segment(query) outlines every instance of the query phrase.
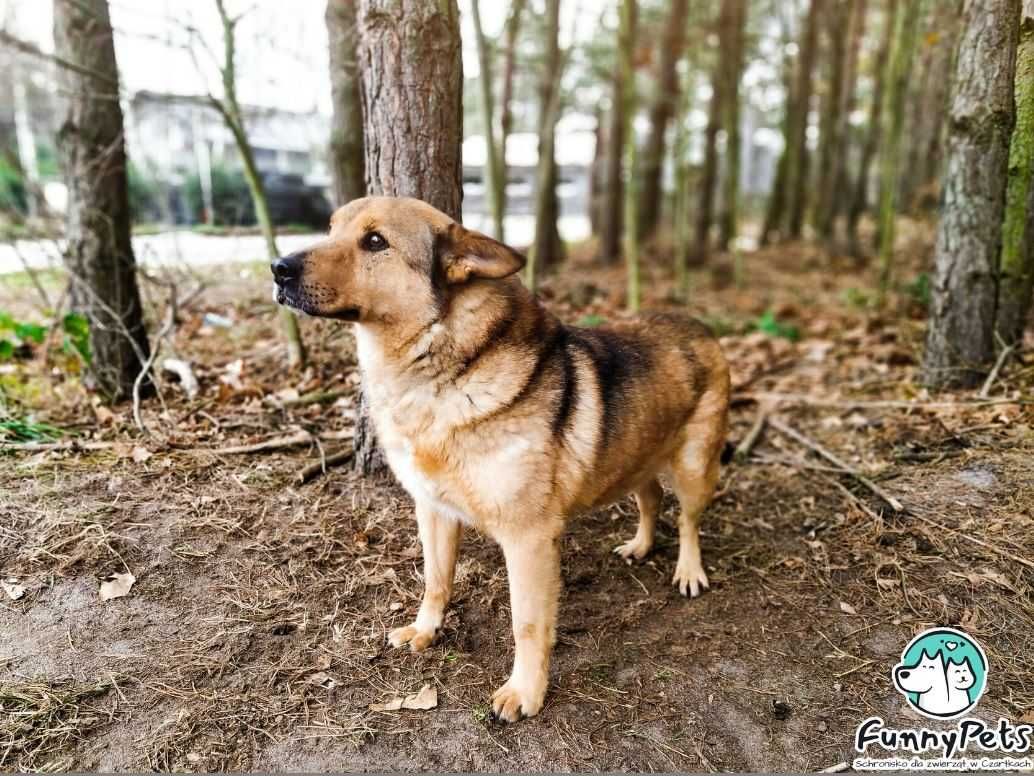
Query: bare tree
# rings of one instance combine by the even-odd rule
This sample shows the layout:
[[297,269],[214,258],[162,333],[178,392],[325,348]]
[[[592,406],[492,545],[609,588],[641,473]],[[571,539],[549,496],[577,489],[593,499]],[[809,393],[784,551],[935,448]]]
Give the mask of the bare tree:
[[332,102],[332,122],[329,149],[336,204],[342,205],[365,194],[365,166],[362,129],[362,106],[357,65],[357,53],[356,0],[328,0],[325,15],[327,29]]
[[942,211],[937,236],[931,312],[923,366],[923,378],[930,386],[975,385],[993,358],[998,265],[1000,254],[1011,133],[1014,125],[1014,76],[1020,17],[1019,0],[965,0],[964,23],[957,58],[949,114],[949,131]]
[[[459,15],[456,0],[359,0],[358,21],[360,36],[359,54],[366,160],[367,192],[372,195],[407,196],[420,198],[457,220],[461,217],[462,187],[461,149],[462,135],[462,66]],[[355,441],[355,467],[366,474],[385,466],[377,450],[374,432],[360,394]]]
[[54,7],[54,36],[56,57],[72,66],[58,68],[60,86],[67,96],[67,112],[59,132],[58,144],[63,172],[68,188],[66,265],[69,271],[71,309],[82,313],[89,321],[91,354],[90,372],[100,391],[112,401],[131,397],[134,383],[149,355],[132,245],[123,118],[119,100],[119,79],[107,0],[56,0]]

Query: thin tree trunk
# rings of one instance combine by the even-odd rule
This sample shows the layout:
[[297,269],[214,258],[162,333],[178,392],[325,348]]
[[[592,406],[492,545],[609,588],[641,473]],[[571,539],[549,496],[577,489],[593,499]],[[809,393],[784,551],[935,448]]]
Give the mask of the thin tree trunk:
[[746,0],[732,0],[732,6],[727,28],[721,32],[726,39],[721,56],[726,61],[722,102],[724,113],[723,121],[726,134],[725,170],[722,213],[719,224],[719,249],[726,252],[738,232],[739,210],[739,186],[741,155],[740,102],[740,84],[744,63],[744,53],[748,5]]
[[[274,260],[279,257],[275,234],[264,185],[256,164],[236,92],[236,51],[235,28],[240,17],[232,17],[228,14],[223,0],[215,0],[223,29],[224,59],[221,69],[224,95],[221,101],[211,97],[212,105],[222,116],[234,139],[242,164],[243,172],[255,211],[256,218],[265,241],[269,259]],[[281,305],[279,315],[288,350],[288,363],[293,368],[299,369],[304,368],[306,358],[296,316],[293,311]]]
[[119,100],[119,79],[107,0],[56,0],[53,10],[55,54],[76,68],[58,67],[59,83],[67,99],[67,112],[58,134],[58,148],[68,189],[66,266],[70,275],[70,307],[89,321],[91,354],[89,372],[101,392],[113,402],[131,397],[135,380],[149,355],[132,247],[123,118]]
[[[360,32],[359,52],[368,192],[373,195],[406,196],[420,198],[458,221],[461,216],[462,190],[461,144],[462,140],[462,88],[463,84],[459,14],[455,0],[359,0],[358,24]],[[360,392],[355,440],[355,468],[365,474],[385,468],[363,398]]]
[[1010,150],[1005,215],[1003,224],[996,331],[1002,342],[1008,346],[1021,341],[1031,307],[1034,288],[1034,189],[1031,182],[1034,175],[1034,0],[1024,0],[1020,40],[1017,51],[1015,87],[1016,124],[1012,137]]
[[858,260],[864,252],[858,235],[858,225],[869,204],[870,169],[878,148],[881,133],[883,104],[885,87],[885,64],[888,60],[892,43],[897,11],[898,0],[887,0],[884,12],[883,27],[881,41],[875,62],[875,80],[866,133],[866,139],[862,149],[857,178],[854,185],[847,220],[847,233],[850,253]]
[[807,192],[809,173],[809,157],[807,149],[807,134],[813,90],[813,73],[818,45],[818,26],[824,11],[824,0],[811,0],[803,32],[796,76],[793,124],[787,170],[788,213],[787,236],[791,239],[799,239],[802,234],[805,213],[807,205]]
[[656,94],[650,109],[649,133],[643,150],[641,167],[642,181],[641,205],[639,212],[639,233],[641,237],[653,236],[659,221],[663,202],[662,177],[667,131],[679,97],[677,69],[685,44],[688,9],[688,0],[672,0],[661,45],[656,74]]
[[590,168],[589,215],[591,232],[595,235],[600,234],[603,217],[602,213],[606,187],[606,132],[604,126],[606,114],[599,104],[595,109],[595,143],[593,159]]
[[673,152],[673,163],[675,171],[675,199],[673,212],[675,294],[676,298],[684,302],[688,300],[689,292],[689,276],[687,262],[690,249],[690,161],[688,157],[689,141],[688,119],[693,108],[696,86],[696,50],[691,48],[686,55],[687,64],[684,82],[682,86],[676,120],[676,131]]
[[825,17],[828,46],[828,89],[825,96],[820,122],[818,180],[815,188],[816,196],[813,203],[814,225],[820,237],[828,242],[832,238],[834,225],[838,159],[843,158],[845,150],[843,135],[846,128],[843,121],[845,83],[848,64],[848,38],[850,33],[853,1],[849,0],[828,0]]
[[557,178],[557,167],[555,159],[555,128],[559,116],[561,97],[559,85],[562,63],[559,42],[559,0],[547,0],[546,7],[545,56],[539,88],[540,106],[538,148],[535,194],[535,233],[526,268],[526,282],[529,288],[535,290],[540,270],[557,263],[559,239],[557,231],[558,205],[556,192]]
[[625,124],[623,130],[625,138],[624,161],[625,170],[624,235],[624,249],[627,271],[627,307],[632,312],[638,312],[640,304],[640,278],[638,216],[637,141],[634,130],[634,120],[637,109],[637,100],[635,80],[635,56],[637,17],[637,0],[622,0],[618,44],[619,67],[624,88],[621,110]]
[[495,140],[494,121],[493,69],[491,52],[482,27],[480,13],[480,0],[472,0],[471,7],[480,72],[479,76],[480,98],[486,157],[484,171],[484,190],[493,225],[493,236],[499,239],[503,239],[503,207],[500,184],[504,179],[500,166],[500,159]]
[[883,111],[883,124],[880,143],[880,186],[879,237],[880,273],[878,296],[881,305],[891,285],[900,168],[908,82],[911,71],[926,0],[912,0],[904,5],[896,20],[893,46],[885,75],[887,86]]
[[512,108],[516,65],[517,42],[522,17],[527,0],[513,0],[505,29],[505,43],[502,88],[500,108],[499,166],[501,175],[496,184],[498,190],[497,195],[504,218],[500,226],[504,229],[500,233],[498,239],[503,242],[505,238],[505,214],[507,203],[507,186],[509,175],[507,156],[508,143],[513,127],[513,112]]
[[365,194],[365,166],[362,131],[362,108],[357,60],[356,0],[328,0],[325,15],[327,29],[332,102],[332,123],[329,150],[336,205],[342,205]]
[[783,148],[778,160],[772,186],[766,206],[766,211],[759,243],[763,247],[771,243],[773,233],[780,230],[784,221],[787,198],[788,177],[787,173],[793,134],[793,124],[795,113],[794,105],[795,61],[792,55],[788,53],[791,41],[791,26],[783,15],[781,18],[781,34],[784,54],[782,64],[785,95],[784,111],[781,123],[781,132],[783,136]]
[[612,96],[606,135],[606,161],[604,197],[601,214],[602,224],[600,246],[600,258],[607,263],[616,263],[621,255],[623,192],[622,159],[624,148],[624,135],[625,123],[622,111],[625,90],[621,68],[615,67],[612,88]]
[[[708,121],[705,131],[704,158],[699,190],[696,217],[693,263],[699,265],[706,262],[710,249],[710,234],[714,219],[714,210],[718,176],[718,162],[717,139],[721,126],[724,111],[725,83],[724,75],[727,59],[727,52],[722,51],[720,44],[712,73],[712,92],[708,113]],[[718,22],[719,40],[725,40],[725,32],[729,26],[734,0],[722,0]]]
[[995,354],[994,337],[997,294],[996,276],[1001,252],[1011,134],[1014,124],[1014,79],[1020,16],[1019,0],[966,0],[963,16],[965,25],[961,36],[949,112],[949,133],[942,210],[937,236],[931,311],[923,368],[923,380],[930,386],[976,385]]

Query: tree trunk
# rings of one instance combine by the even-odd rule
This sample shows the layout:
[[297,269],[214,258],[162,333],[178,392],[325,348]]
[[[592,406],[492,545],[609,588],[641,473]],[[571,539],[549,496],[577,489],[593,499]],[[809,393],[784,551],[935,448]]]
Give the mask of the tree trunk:
[[879,240],[880,270],[878,297],[881,305],[891,285],[899,179],[908,82],[911,71],[926,0],[913,0],[904,4],[895,21],[894,41],[885,76],[887,88],[883,110],[883,123],[880,144],[880,201],[878,235]]
[[[462,141],[462,90],[463,82],[459,17],[456,0],[359,0],[359,65],[363,111],[367,190],[372,195],[406,196],[420,198],[458,221],[461,217],[462,189],[461,145]],[[355,439],[355,468],[366,474],[385,468],[363,398],[360,392]]]
[[1008,345],[1020,342],[1029,316],[1034,288],[1034,189],[1031,182],[1034,175],[1034,0],[1024,0],[1023,15],[1019,45],[1017,51],[1015,85],[1016,125],[1012,136],[1009,160],[1005,216],[1003,225],[996,329],[1002,342]]
[[505,29],[505,45],[500,113],[499,164],[501,175],[496,183],[501,210],[504,214],[503,230],[498,237],[501,242],[505,240],[505,214],[507,202],[507,187],[509,176],[507,156],[508,143],[513,127],[513,112],[512,108],[515,77],[517,42],[520,26],[526,0],[513,0]]
[[870,177],[870,167],[878,149],[882,123],[883,95],[885,88],[885,64],[889,57],[897,12],[898,0],[887,0],[884,12],[883,27],[881,41],[875,62],[874,86],[866,132],[866,139],[861,153],[857,178],[853,188],[847,221],[847,233],[850,253],[857,259],[861,258],[863,251],[858,235],[858,225],[862,216],[868,208]]
[[676,121],[676,130],[673,151],[673,164],[675,171],[675,198],[673,212],[675,295],[682,302],[688,301],[689,289],[689,277],[687,263],[690,246],[690,161],[688,157],[689,137],[688,120],[693,108],[696,89],[696,49],[689,49],[686,58],[687,62],[685,79],[681,91]]
[[606,194],[606,132],[604,126],[607,114],[598,103],[595,109],[595,144],[593,158],[590,169],[589,214],[590,226],[592,234],[600,234],[603,218],[602,212]]
[[621,107],[624,123],[625,148],[624,153],[625,182],[624,223],[624,250],[627,272],[627,306],[630,312],[638,312],[640,304],[640,278],[639,255],[637,157],[637,141],[634,129],[634,121],[637,108],[637,100],[635,78],[635,57],[637,14],[637,0],[623,0],[620,13],[618,48],[619,66],[624,87],[623,101]]
[[807,133],[813,89],[813,73],[818,45],[818,26],[824,11],[824,0],[811,0],[802,37],[796,77],[794,105],[790,150],[787,165],[788,218],[787,235],[790,239],[799,239],[802,234],[805,213],[808,199],[807,194],[809,171],[809,158],[807,148]]
[[789,52],[791,40],[791,26],[785,16],[781,16],[781,39],[783,52],[782,72],[785,94],[784,111],[781,123],[781,130],[783,137],[783,148],[778,160],[772,186],[766,206],[766,210],[759,242],[762,247],[769,245],[773,234],[781,229],[785,218],[787,195],[789,157],[793,134],[794,106],[795,65],[793,56]]
[[641,167],[642,181],[641,203],[639,213],[639,233],[641,237],[651,237],[655,231],[659,222],[663,197],[662,176],[668,127],[679,98],[677,67],[685,45],[688,10],[688,0],[672,0],[664,36],[660,46],[660,53],[656,75],[656,94],[650,109],[649,133],[643,150]]
[[834,225],[838,160],[845,156],[844,135],[846,128],[843,120],[845,82],[848,63],[848,37],[850,32],[853,1],[849,0],[828,0],[825,14],[828,60],[827,90],[823,104],[820,122],[818,177],[813,204],[814,226],[820,237],[828,242],[832,238]]
[[480,0],[472,0],[471,7],[480,72],[478,80],[480,89],[480,104],[484,129],[485,152],[484,183],[485,198],[491,215],[493,236],[503,240],[503,207],[500,184],[503,180],[499,155],[495,140],[494,119],[493,70],[491,52],[482,27],[480,13]]
[[740,84],[744,63],[744,53],[747,18],[747,0],[731,0],[730,13],[721,33],[725,41],[722,47],[721,57],[724,61],[723,94],[722,101],[724,115],[723,119],[726,135],[725,170],[722,213],[719,225],[719,249],[727,251],[738,230],[739,210],[739,189],[741,142],[740,117]]
[[[695,233],[695,245],[693,255],[693,263],[699,265],[705,263],[708,257],[710,248],[710,234],[714,218],[714,207],[718,176],[718,164],[717,137],[720,130],[724,109],[723,102],[725,87],[724,69],[727,61],[727,53],[719,50],[712,71],[712,92],[708,113],[708,122],[705,130],[703,166],[698,194]],[[724,40],[723,32],[727,29],[732,5],[737,0],[722,0],[718,23],[718,27],[720,40]]]
[[615,67],[612,88],[612,96],[606,133],[605,184],[601,215],[602,224],[600,246],[600,258],[607,263],[616,263],[621,256],[622,214],[623,200],[622,157],[624,149],[624,136],[625,122],[622,113],[622,106],[624,102],[624,87],[621,67]]
[[[224,94],[222,101],[211,98],[212,105],[220,113],[233,137],[242,163],[243,172],[254,208],[257,221],[267,246],[268,257],[273,261],[279,257],[272,220],[263,181],[255,163],[253,151],[248,137],[236,91],[236,48],[235,27],[240,17],[231,17],[227,12],[224,0],[215,0],[223,29],[224,59],[221,70]],[[306,356],[296,316],[290,309],[281,306],[278,313],[287,345],[289,366],[298,369],[304,368]]]
[[58,148],[68,189],[66,266],[70,275],[70,310],[83,314],[89,322],[91,354],[89,372],[101,392],[113,402],[131,397],[134,383],[149,354],[132,246],[123,119],[119,101],[119,80],[107,0],[56,0],[53,7],[55,54],[78,69],[63,67],[57,69],[60,86],[67,99],[67,112],[58,134]]
[[560,83],[563,65],[559,43],[559,0],[546,0],[546,27],[544,41],[544,58],[539,87],[540,108],[539,115],[538,157],[535,192],[535,233],[526,270],[528,286],[534,290],[540,271],[558,263],[562,249],[558,231],[559,205],[556,190],[558,174],[555,156],[555,131],[561,104]]
[[329,45],[329,59],[332,101],[332,123],[329,150],[336,206],[342,205],[365,194],[365,175],[364,162],[362,108],[357,60],[356,0],[328,0],[325,15]]
[[924,382],[934,387],[977,384],[994,354],[995,311],[997,292],[996,276],[1002,243],[1002,229],[1009,162],[1010,137],[1014,123],[1014,79],[1020,15],[1019,0],[966,0],[963,14],[964,26],[958,51],[949,114],[949,130],[942,210],[937,236],[931,311],[923,368]]

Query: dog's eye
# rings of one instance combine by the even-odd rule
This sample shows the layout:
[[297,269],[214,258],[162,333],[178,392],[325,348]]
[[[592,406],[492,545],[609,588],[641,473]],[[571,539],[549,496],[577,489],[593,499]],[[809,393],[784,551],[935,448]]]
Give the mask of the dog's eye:
[[364,250],[371,252],[383,251],[389,247],[386,239],[378,232],[373,231],[368,233],[362,238],[361,245]]

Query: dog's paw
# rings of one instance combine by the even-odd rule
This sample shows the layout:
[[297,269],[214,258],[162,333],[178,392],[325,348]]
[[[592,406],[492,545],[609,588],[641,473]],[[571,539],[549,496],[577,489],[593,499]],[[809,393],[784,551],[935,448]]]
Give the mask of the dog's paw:
[[545,688],[535,691],[531,691],[518,687],[512,683],[512,679],[492,693],[492,715],[494,719],[504,722],[516,722],[522,718],[535,716],[542,709],[545,693]]
[[416,652],[424,651],[432,642],[435,636],[435,631],[420,630],[415,625],[411,625],[394,629],[389,634],[388,641],[394,647],[400,647],[408,643],[411,651]]
[[646,539],[641,538],[637,536],[614,548],[613,552],[621,557],[629,563],[633,560],[643,560],[652,548],[652,542]]
[[709,583],[707,575],[702,566],[696,565],[695,567],[689,564],[684,565],[678,564],[672,582],[678,589],[681,595],[693,598],[698,597],[701,591],[709,589]]

